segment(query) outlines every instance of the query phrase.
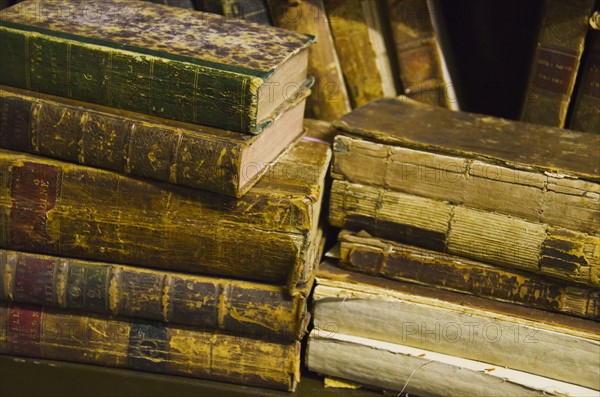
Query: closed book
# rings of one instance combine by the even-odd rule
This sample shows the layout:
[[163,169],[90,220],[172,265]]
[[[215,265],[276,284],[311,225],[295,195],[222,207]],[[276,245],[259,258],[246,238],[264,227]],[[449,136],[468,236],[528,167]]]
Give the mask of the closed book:
[[313,275],[314,259],[320,248],[318,222],[330,152],[328,145],[318,142],[300,141],[268,171],[254,187],[240,199],[230,198],[213,193],[129,177],[112,172],[11,151],[0,150],[0,209],[0,247],[5,248],[61,256],[227,277],[233,277],[287,286],[291,294],[306,293]]
[[106,316],[87,314],[75,314],[62,310],[55,310],[33,306],[0,304],[0,353],[39,358],[43,358],[84,363],[193,377],[293,391],[300,377],[300,342],[282,343],[214,331],[204,331],[193,328],[166,325],[158,322],[113,318]]
[[104,0],[91,3],[82,0],[54,1],[28,0],[2,11],[0,18],[0,35],[4,55],[0,60],[0,83],[21,88],[176,120],[254,134],[259,133],[277,117],[276,111],[284,100],[305,83],[309,47],[314,38],[305,35],[237,20],[223,21],[221,16],[151,3],[120,0]]
[[448,108],[458,111],[458,105],[454,88],[445,58],[445,52],[449,48],[442,48],[441,41],[435,28],[440,22],[439,11],[431,0],[387,0],[387,14],[395,47],[395,51],[398,62],[399,76],[403,89],[403,94],[418,101]]
[[285,341],[299,340],[305,333],[309,317],[306,308],[306,298],[299,296],[291,297],[284,287],[240,280],[154,270],[122,265],[35,254],[17,251],[0,250],[0,299],[7,302],[26,303],[59,308],[75,312],[80,311],[159,321],[166,323],[192,326],[208,330],[217,330],[230,332],[240,336],[259,336]]
[[[569,124],[570,129],[586,132],[600,134],[600,26],[596,29],[590,29],[587,40],[586,48],[584,56],[584,60],[580,68],[581,81],[575,94],[575,99]],[[599,11],[596,15],[600,15]]]
[[421,348],[415,348],[401,344],[385,342],[378,340],[317,329],[313,329],[308,338],[306,359],[307,367],[312,371],[376,388],[403,394],[423,396],[469,396],[473,397],[534,396],[599,396],[599,391],[552,379],[475,360],[466,359]]
[[0,146],[7,149],[32,153],[136,176],[155,179],[227,195],[239,197],[249,190],[268,169],[267,165],[281,155],[301,134],[305,99],[310,91],[304,88],[284,103],[285,108],[280,118],[270,125],[259,135],[252,135],[151,116],[5,86],[0,86]]
[[589,26],[588,22],[594,8],[595,0],[546,0],[539,30],[528,84],[526,90],[520,119],[524,121],[552,126],[564,127],[580,64],[587,32]]
[[377,99],[396,96],[396,90],[384,33],[384,21],[379,2],[368,0],[324,0],[325,8],[330,25],[342,71],[350,97],[351,107],[358,107]]
[[242,19],[251,22],[267,25],[271,25],[271,22],[268,8],[265,0],[191,0],[194,4],[195,9],[199,11],[208,12],[218,14],[223,16],[227,19]]
[[462,358],[470,359],[550,378],[593,389],[600,389],[600,323],[593,321],[488,300],[427,287],[370,276],[338,268],[331,263],[322,263],[318,273],[312,304],[315,326],[323,334],[329,332],[346,334],[425,349]]
[[401,281],[415,283],[440,289],[469,294],[490,299],[597,320],[600,320],[600,291],[596,288],[581,286],[535,274],[483,263],[458,256],[434,251],[371,236],[367,234],[342,231],[339,236],[339,266],[355,271]]
[[328,121],[332,121],[351,111],[349,96],[344,79],[341,64],[335,46],[329,22],[323,0],[304,0],[300,1],[292,0],[270,0],[269,5],[275,26],[277,26],[302,33],[308,33],[318,38],[317,42],[309,48],[308,74],[315,77],[315,86],[312,94],[307,101],[307,116]]
[[194,0],[145,0],[153,3],[166,5],[174,7],[187,8],[192,9],[194,8],[193,1]]

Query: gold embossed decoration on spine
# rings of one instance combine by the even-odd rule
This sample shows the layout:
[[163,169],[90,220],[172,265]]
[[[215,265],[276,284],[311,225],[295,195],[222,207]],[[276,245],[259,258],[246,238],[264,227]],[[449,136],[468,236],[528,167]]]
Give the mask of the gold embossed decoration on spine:
[[0,151],[0,174],[1,246],[8,249],[32,251],[47,254],[236,278],[286,285],[292,294],[306,293],[305,289],[312,276],[312,259],[318,246],[318,224],[325,176],[330,158],[330,148],[324,143],[300,141],[279,161],[271,166],[267,174],[241,199],[230,198],[207,192],[132,178],[111,172],[10,151]]
[[61,360],[185,376],[293,391],[299,379],[300,342],[282,343],[245,337],[239,335],[172,326],[160,323],[118,319],[104,316],[70,314],[60,310],[43,309],[37,306],[11,305],[0,303],[0,353]]

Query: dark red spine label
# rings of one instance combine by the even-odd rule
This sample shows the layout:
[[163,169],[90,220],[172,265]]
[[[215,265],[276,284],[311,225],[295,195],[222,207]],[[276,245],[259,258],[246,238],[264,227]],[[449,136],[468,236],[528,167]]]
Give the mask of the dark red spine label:
[[38,258],[28,255],[18,254],[18,258],[15,271],[14,292],[15,301],[29,303],[42,304],[55,304],[55,287],[56,265],[55,261],[48,258]]
[[32,307],[20,306],[21,307],[11,306],[9,310],[8,317],[7,337],[10,353],[20,355],[32,357],[41,357],[40,341],[42,321],[42,312]]
[[12,249],[25,250],[33,249],[56,254],[58,250],[58,241],[47,233],[48,212],[55,207],[60,185],[61,171],[58,167],[38,163],[26,162],[21,166],[13,166],[11,176],[11,190],[13,202],[10,214],[9,229],[9,241]]
[[564,95],[569,94],[572,88],[574,79],[577,71],[578,59],[576,55],[570,54],[563,51],[551,48],[541,47],[536,52],[535,59],[536,71],[535,69],[534,85],[539,88],[544,89]]

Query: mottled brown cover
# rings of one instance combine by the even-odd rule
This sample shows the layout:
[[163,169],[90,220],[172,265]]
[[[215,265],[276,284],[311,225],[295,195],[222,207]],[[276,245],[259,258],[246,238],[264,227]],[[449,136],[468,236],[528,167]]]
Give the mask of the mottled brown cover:
[[201,329],[216,330],[234,333],[239,336],[258,336],[274,340],[289,341],[300,340],[306,331],[309,316],[306,310],[306,297],[290,297],[284,287],[254,282],[144,269],[136,267],[12,251],[0,250],[0,301],[41,305],[82,312],[94,312],[197,327]]
[[582,54],[584,50],[584,43],[589,26],[588,22],[593,10],[595,0],[548,0],[545,5],[535,51],[528,84],[526,91],[520,120],[529,122],[560,127],[564,127],[570,102],[578,72]]
[[161,323],[113,318],[106,316],[72,314],[63,310],[43,309],[38,306],[0,304],[0,353],[37,358],[43,358],[178,375],[293,391],[300,379],[300,342],[282,343],[219,332],[167,325]]
[[318,224],[326,172],[331,152],[326,143],[300,141],[279,161],[271,166],[266,175],[241,199],[229,198],[214,193],[132,178],[111,172],[10,151],[0,150],[0,246],[7,249],[32,251],[46,254],[253,280],[287,286],[292,294],[305,293],[313,274],[313,259],[319,249]]

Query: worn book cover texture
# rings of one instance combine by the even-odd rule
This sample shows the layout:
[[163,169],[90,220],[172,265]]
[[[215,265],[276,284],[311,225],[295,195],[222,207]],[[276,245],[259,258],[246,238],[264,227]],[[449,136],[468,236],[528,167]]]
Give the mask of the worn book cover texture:
[[440,290],[433,288],[376,277],[341,269],[328,263],[322,263],[319,270],[312,304],[315,327],[324,332],[335,332],[426,349],[458,357],[470,359],[531,373],[594,389],[600,388],[600,323],[571,316],[543,311]]
[[[310,93],[310,89],[302,89],[285,103],[286,109],[281,118],[259,135],[255,136],[237,132],[175,121],[34,92],[0,85],[0,146],[7,149],[32,153],[140,177],[155,179],[237,197],[247,192],[268,169],[265,165],[274,160],[302,133],[302,117],[305,97]],[[274,150],[266,150],[267,146],[272,146]]]
[[61,310],[43,309],[37,306],[0,304],[0,353],[133,369],[144,371],[193,377],[293,391],[299,380],[300,342],[282,343],[245,337],[233,334],[167,325],[157,322],[120,319],[97,315],[74,314]]
[[317,37],[317,42],[309,48],[308,74],[315,77],[315,83],[312,94],[307,101],[307,116],[328,121],[332,121],[346,114],[351,110],[349,96],[344,80],[340,63],[333,39],[323,0],[271,0],[269,4],[275,25],[284,28],[303,33],[307,33]]
[[594,7],[595,0],[546,0],[528,84],[525,94],[521,116],[521,120],[534,123],[560,127],[564,127],[569,106],[577,77],[587,32],[589,26],[588,22]]
[[306,56],[297,58],[297,62],[289,62],[297,54],[304,53],[314,38],[297,33],[237,20],[224,20],[221,16],[151,3],[120,0],[102,0],[91,2],[80,0],[28,0],[2,11],[0,15],[0,36],[3,52],[0,62],[0,83],[26,89],[177,120],[249,133],[258,133],[271,122],[269,118],[281,102],[283,96],[299,86],[305,79]]
[[12,251],[0,250],[0,300],[11,302],[36,304],[76,311],[84,311],[130,317],[232,332],[241,335],[257,335],[279,340],[289,340],[300,339],[306,330],[309,317],[306,310],[306,298],[299,296],[291,298],[284,287],[234,279],[228,279],[153,270],[121,265]]
[[576,285],[531,273],[486,264],[455,255],[447,254],[369,236],[362,233],[343,232],[339,235],[340,251],[340,266],[353,270],[397,280],[412,282],[433,287],[522,305],[535,308],[559,312],[593,319],[600,320],[600,293],[597,289]]
[[112,172],[16,152],[0,151],[0,244],[2,248],[54,255],[252,280],[287,286],[292,294],[300,293],[312,278],[314,258],[319,248],[318,223],[324,187],[324,180],[330,157],[328,144],[300,140],[241,200],[207,192],[133,178]]
[[585,62],[581,65],[579,74],[581,77],[576,95],[569,125],[570,129],[592,133],[600,134],[600,32],[599,28],[589,30],[586,47]]

